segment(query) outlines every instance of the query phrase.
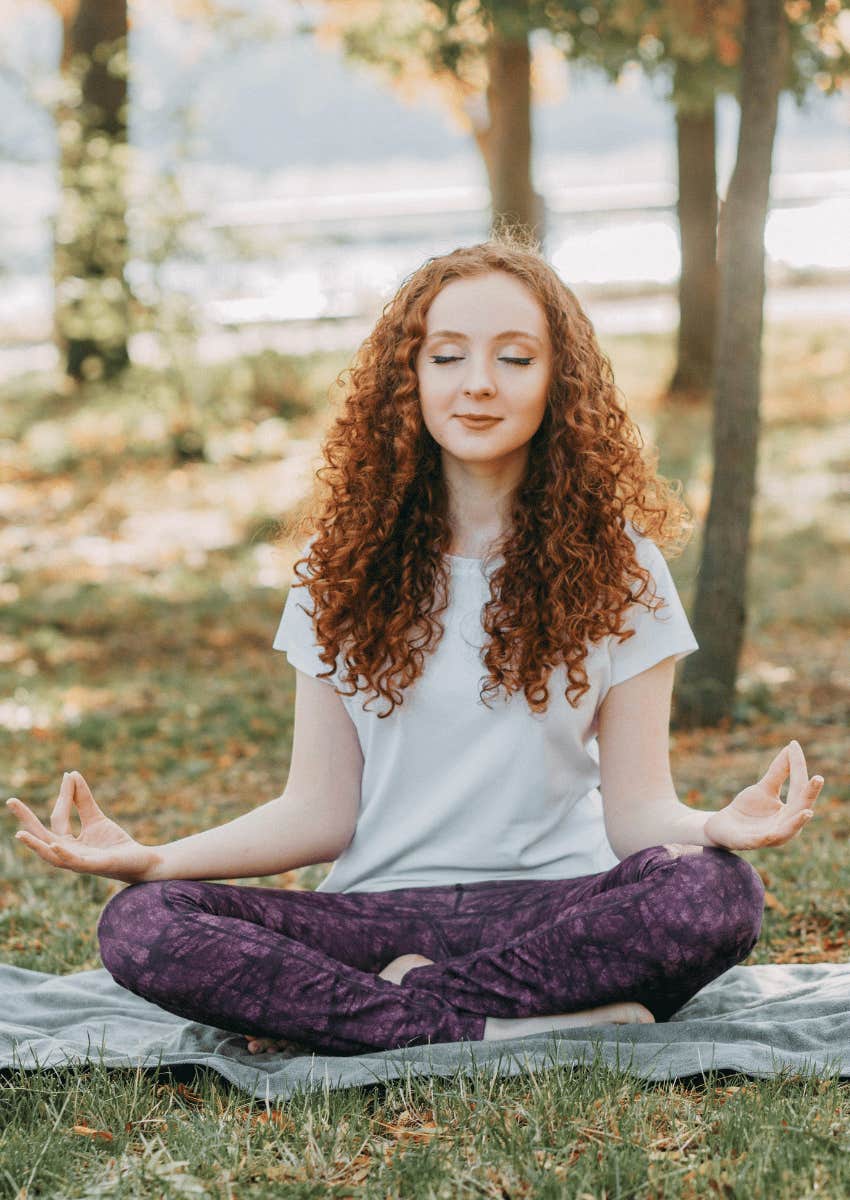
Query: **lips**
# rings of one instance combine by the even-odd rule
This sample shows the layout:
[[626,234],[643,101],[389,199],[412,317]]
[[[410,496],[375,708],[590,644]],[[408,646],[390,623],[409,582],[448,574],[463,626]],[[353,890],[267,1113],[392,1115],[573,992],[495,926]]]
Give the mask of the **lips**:
[[497,423],[502,419],[496,417],[474,416],[476,417],[460,415],[458,417],[468,428],[489,428]]

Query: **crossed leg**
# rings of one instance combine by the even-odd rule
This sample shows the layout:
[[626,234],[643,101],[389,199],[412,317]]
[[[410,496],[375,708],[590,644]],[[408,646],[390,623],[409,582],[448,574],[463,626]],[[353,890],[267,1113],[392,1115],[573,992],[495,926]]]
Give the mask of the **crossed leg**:
[[647,1007],[656,1021],[668,1019],[707,983],[747,956],[761,933],[765,889],[756,869],[746,860],[722,848],[672,844],[649,847],[628,857],[605,873],[554,882],[552,890],[542,893],[538,920],[531,929],[447,961],[441,961],[407,972],[400,986],[410,992],[432,991],[462,1009],[502,1021],[547,1014],[566,1014],[628,999]]
[[[744,859],[714,847],[697,854],[656,845],[629,857],[609,871],[568,880],[509,881],[367,893],[310,893],[184,880],[131,885],[109,900],[98,925],[103,963],[121,985],[182,1016],[255,1037],[294,1040],[329,1053],[352,1053],[434,1041],[477,1040],[513,1021],[530,1021],[570,1017],[623,1001],[645,1007],[656,1020],[666,1019],[711,979],[746,955],[759,936],[764,895],[760,877]],[[383,974],[393,960],[413,947],[429,962],[406,971],[397,984]]]

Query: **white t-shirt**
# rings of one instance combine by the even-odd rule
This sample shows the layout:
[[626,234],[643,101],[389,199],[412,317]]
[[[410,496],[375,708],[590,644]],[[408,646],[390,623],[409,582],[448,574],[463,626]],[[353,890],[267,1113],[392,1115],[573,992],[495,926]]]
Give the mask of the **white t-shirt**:
[[[609,869],[619,861],[606,837],[599,788],[598,709],[609,688],[671,656],[680,659],[698,648],[666,562],[655,543],[626,526],[636,545],[638,562],[649,569],[656,591],[667,603],[654,614],[638,603],[627,612],[624,627],[636,628],[635,636],[620,644],[612,634],[589,648],[585,663],[590,688],[574,709],[565,698],[565,666],[555,668],[548,679],[549,705],[545,714],[534,714],[521,691],[510,696],[488,694],[489,708],[478,697],[485,670],[478,654],[485,641],[480,612],[490,593],[480,560],[447,555],[450,571],[450,605],[440,617],[446,630],[438,646],[426,659],[423,674],[403,692],[404,702],[383,719],[389,701],[379,695],[363,710],[366,692],[340,697],[355,724],[364,760],[359,813],[354,837],[318,887],[318,891],[359,892],[490,880],[571,878]],[[314,676],[327,668],[319,659],[311,617],[312,599],[302,584],[291,585],[273,647],[285,651],[292,666]],[[339,680],[336,673],[325,678],[329,685]]]

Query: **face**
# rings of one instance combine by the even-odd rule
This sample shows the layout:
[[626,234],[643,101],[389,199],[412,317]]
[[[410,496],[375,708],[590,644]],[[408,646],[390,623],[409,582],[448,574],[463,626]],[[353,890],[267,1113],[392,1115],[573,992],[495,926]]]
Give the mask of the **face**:
[[446,456],[464,464],[523,465],[527,456],[528,444],[544,417],[551,366],[551,348],[545,312],[537,299],[517,278],[505,272],[495,271],[485,275],[451,281],[434,297],[427,314],[425,335],[416,360],[420,402],[425,425]]

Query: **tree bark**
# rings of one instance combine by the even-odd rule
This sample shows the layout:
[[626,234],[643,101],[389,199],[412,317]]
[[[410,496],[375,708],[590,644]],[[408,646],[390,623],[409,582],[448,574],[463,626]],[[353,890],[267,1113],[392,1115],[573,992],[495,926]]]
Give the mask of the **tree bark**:
[[736,163],[721,217],[720,242],[720,297],[715,372],[712,488],[702,547],[693,622],[700,651],[686,660],[677,696],[675,723],[686,726],[713,725],[732,719],[737,669],[745,630],[747,577],[752,509],[756,484],[764,289],[764,235],[780,86],[783,25],[782,0],[747,0],[740,86],[740,123]]
[[125,186],[127,139],[127,0],[83,0],[59,5],[63,23],[62,72],[69,94],[58,113],[61,185],[54,240],[55,337],[63,355],[67,374],[77,379],[111,377],[126,367],[130,296],[125,277],[127,255],[126,192]]
[[490,124],[475,135],[486,166],[491,194],[491,233],[495,233],[505,222],[521,226],[542,242],[545,235],[544,199],[534,189],[532,179],[532,158],[530,50],[527,34],[506,34],[495,25],[487,49],[488,73],[487,104]]
[[715,342],[718,279],[717,272],[717,200],[715,107],[713,102],[709,109],[694,111],[680,107],[676,114],[678,173],[678,194],[677,211],[680,230],[681,266],[678,290],[679,316],[676,366],[668,390],[672,394],[701,394],[711,387]]

